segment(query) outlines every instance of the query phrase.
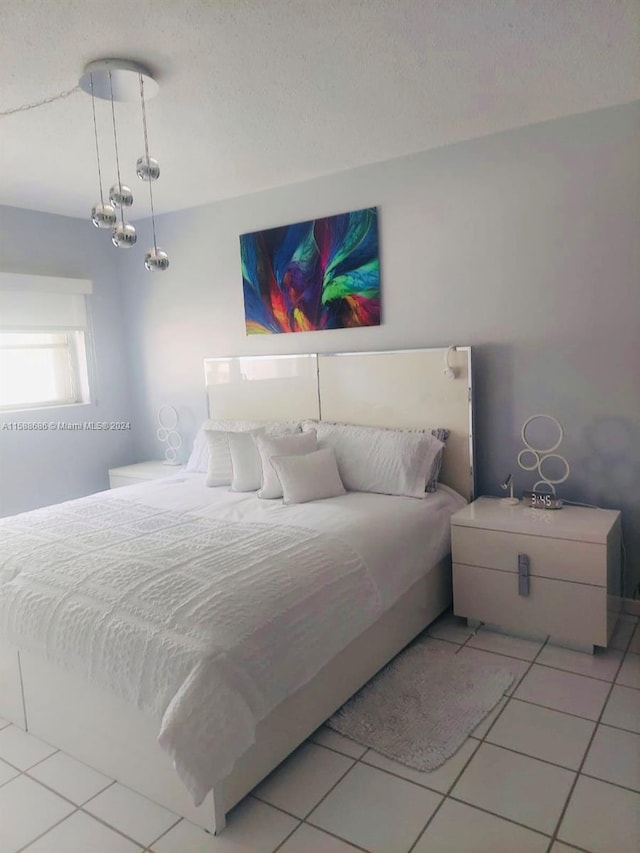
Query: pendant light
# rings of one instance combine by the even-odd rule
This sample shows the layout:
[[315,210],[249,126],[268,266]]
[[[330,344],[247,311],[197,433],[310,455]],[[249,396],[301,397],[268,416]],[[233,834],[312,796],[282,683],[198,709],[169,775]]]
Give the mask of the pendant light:
[[[139,98],[141,103],[144,141],[144,155],[138,158],[136,165],[136,173],[139,179],[148,182],[153,236],[153,245],[145,255],[145,268],[150,271],[163,271],[169,267],[168,254],[157,245],[152,183],[160,177],[159,163],[149,155],[145,97],[153,97],[160,89],[148,69],[136,62],[117,59],[101,59],[88,64],[79,82],[80,87],[91,95],[96,155],[99,184],[100,202],[94,205],[91,212],[91,219],[94,225],[101,229],[111,229],[112,243],[118,248],[129,248],[136,244],[137,238],[135,226],[125,220],[125,210],[132,206],[134,199],[132,189],[122,182],[115,105],[115,101],[134,101]],[[116,170],[116,178],[109,191],[109,201],[105,202],[104,197],[95,103],[96,97],[110,102]]]

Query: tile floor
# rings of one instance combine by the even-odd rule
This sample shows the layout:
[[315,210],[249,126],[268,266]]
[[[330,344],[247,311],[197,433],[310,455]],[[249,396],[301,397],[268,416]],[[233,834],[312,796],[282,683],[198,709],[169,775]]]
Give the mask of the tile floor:
[[633,853],[640,849],[640,626],[634,616],[622,618],[610,649],[593,657],[483,630],[473,636],[462,621],[448,615],[428,629],[432,644],[455,644],[457,654],[510,666],[519,678],[514,688],[445,765],[429,775],[400,765],[325,728],[319,730],[230,814],[227,830],[217,838],[9,724],[0,721],[0,853],[284,853],[410,853],[576,853]]

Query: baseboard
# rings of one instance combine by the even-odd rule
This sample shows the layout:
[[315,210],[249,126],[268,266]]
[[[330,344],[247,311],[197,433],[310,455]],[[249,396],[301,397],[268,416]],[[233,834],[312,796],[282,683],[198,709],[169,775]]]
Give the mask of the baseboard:
[[640,617],[640,599],[622,598],[622,612]]

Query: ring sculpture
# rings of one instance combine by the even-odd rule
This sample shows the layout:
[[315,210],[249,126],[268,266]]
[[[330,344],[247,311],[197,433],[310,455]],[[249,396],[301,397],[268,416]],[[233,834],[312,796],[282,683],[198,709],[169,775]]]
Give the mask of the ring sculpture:
[[[560,445],[564,437],[564,431],[557,419],[549,415],[541,414],[536,414],[527,419],[524,423],[521,430],[521,437],[525,447],[518,455],[517,459],[519,467],[526,471],[537,471],[539,478],[533,486],[533,492],[538,491],[539,487],[548,487],[550,494],[556,495],[555,486],[566,481],[569,476],[570,470],[569,464],[565,457],[554,452]],[[526,431],[530,423],[537,419],[545,419],[552,422],[558,428],[558,440],[548,448],[534,447],[527,438]],[[563,476],[553,479],[543,474],[543,464],[550,459],[556,459],[561,460],[565,467],[565,472]],[[532,464],[527,463],[527,454]]]

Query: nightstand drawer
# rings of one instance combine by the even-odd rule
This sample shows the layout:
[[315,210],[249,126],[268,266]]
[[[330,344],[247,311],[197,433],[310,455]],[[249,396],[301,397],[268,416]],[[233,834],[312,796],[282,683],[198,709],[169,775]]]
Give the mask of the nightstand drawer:
[[454,611],[456,615],[494,624],[522,633],[549,634],[554,641],[589,646],[593,644],[606,646],[608,638],[607,629],[607,589],[603,588],[536,577],[530,577],[530,595],[519,596],[517,574],[455,563],[453,569]]
[[607,553],[606,544],[589,543],[563,539],[466,527],[454,525],[452,529],[452,552],[455,563],[498,570],[517,574],[518,564],[518,554],[526,554],[529,558],[531,576],[571,581],[603,587],[607,586]]

